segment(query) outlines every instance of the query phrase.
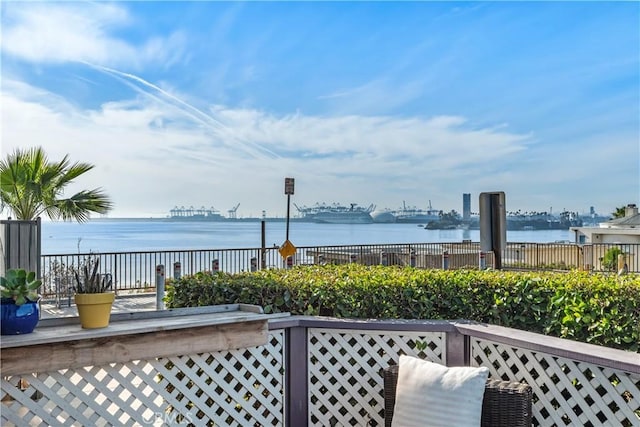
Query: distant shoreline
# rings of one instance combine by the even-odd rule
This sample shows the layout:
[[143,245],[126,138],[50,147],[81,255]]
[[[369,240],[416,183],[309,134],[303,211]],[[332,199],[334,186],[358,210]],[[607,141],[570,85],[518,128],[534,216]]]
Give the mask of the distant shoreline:
[[[287,218],[281,217],[273,217],[261,218],[257,217],[237,218],[209,219],[194,219],[186,218],[182,219],[166,217],[104,217],[102,218],[90,218],[90,221],[155,221],[164,222],[187,223],[215,223],[238,222],[259,222],[263,220],[269,222],[285,222]],[[297,217],[292,217],[289,221],[308,222],[313,222]]]

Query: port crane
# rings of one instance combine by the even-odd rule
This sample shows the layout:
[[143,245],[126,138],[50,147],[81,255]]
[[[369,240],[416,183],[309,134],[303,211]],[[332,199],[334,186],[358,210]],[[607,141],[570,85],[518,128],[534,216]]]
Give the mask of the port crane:
[[240,205],[240,203],[239,203],[233,208],[228,210],[228,215],[229,219],[237,219],[237,210]]

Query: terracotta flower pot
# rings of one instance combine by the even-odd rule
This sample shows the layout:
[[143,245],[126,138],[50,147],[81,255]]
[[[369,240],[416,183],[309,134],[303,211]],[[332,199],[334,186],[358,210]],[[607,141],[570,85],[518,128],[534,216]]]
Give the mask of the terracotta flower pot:
[[109,323],[112,305],[115,298],[115,294],[111,292],[105,293],[83,294],[75,294],[75,301],[78,311],[82,328],[89,329],[108,327]]

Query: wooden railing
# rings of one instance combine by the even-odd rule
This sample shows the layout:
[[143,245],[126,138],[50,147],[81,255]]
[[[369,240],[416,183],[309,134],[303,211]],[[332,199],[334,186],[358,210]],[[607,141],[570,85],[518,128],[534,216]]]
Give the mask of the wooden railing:
[[[294,426],[317,425],[383,425],[382,368],[396,362],[401,354],[410,354],[450,366],[482,365],[490,368],[491,376],[529,383],[534,391],[533,417],[536,425],[635,426],[640,422],[640,355],[491,325],[468,322],[357,320],[247,313],[238,315],[237,310],[204,307],[115,317],[108,329],[84,333],[75,319],[44,319],[33,334],[2,340],[2,386],[1,417],[3,426],[38,425],[279,425]],[[152,333],[154,345],[146,345],[142,334]],[[164,329],[179,331],[180,344]],[[259,326],[267,318],[268,326]]]

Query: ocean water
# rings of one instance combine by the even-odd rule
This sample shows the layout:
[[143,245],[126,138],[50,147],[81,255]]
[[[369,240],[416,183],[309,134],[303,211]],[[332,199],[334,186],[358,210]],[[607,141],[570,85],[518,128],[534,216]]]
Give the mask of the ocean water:
[[[80,253],[126,252],[172,250],[257,248],[261,246],[261,222],[179,222],[156,219],[100,219],[84,223],[64,222],[42,222],[42,253],[46,255]],[[289,228],[289,239],[296,247],[311,246],[373,244],[460,242],[464,240],[479,241],[479,230],[427,230],[416,224],[321,224],[298,222],[291,222]],[[569,230],[524,230],[526,231],[507,231],[507,241],[514,242],[547,243],[574,239]],[[265,222],[265,242],[267,247],[279,246],[286,240],[286,224],[282,222]]]

